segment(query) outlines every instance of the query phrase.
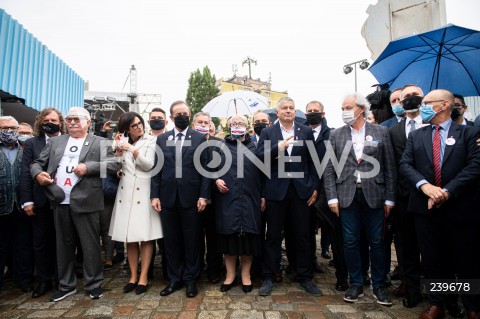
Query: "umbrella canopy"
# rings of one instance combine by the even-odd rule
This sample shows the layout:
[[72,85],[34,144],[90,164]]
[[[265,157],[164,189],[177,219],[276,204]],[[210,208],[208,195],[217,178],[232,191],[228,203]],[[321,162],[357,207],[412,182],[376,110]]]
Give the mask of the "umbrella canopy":
[[237,90],[235,91],[231,91],[225,92],[208,102],[202,109],[203,112],[208,112],[212,118],[213,117],[227,118],[235,114],[246,115],[252,115],[255,111],[269,107],[269,101],[263,96],[255,92],[244,90]]
[[434,89],[445,89],[464,96],[480,96],[480,32],[450,24],[444,27],[420,34],[396,39],[389,44],[369,69],[379,83],[389,83],[391,88],[398,88],[408,84],[414,84],[422,88],[425,94]]
[[[296,121],[303,124],[304,123],[306,122],[306,116],[304,112],[298,109],[296,109],[295,112],[295,121]],[[270,122],[274,123],[278,118],[277,114],[275,112],[276,108],[269,108],[271,109],[262,110],[262,112],[266,113],[270,116],[269,117]]]

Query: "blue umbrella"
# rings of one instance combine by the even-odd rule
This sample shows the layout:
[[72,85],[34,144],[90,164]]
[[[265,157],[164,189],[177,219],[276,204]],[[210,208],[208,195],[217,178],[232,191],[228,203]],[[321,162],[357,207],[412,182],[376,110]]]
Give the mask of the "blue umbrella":
[[391,88],[398,88],[408,84],[414,84],[422,88],[425,94],[434,89],[446,89],[452,92],[466,96],[480,96],[480,32],[450,24],[444,27],[416,35],[400,38],[390,42],[386,48],[369,69],[379,83],[389,83]]

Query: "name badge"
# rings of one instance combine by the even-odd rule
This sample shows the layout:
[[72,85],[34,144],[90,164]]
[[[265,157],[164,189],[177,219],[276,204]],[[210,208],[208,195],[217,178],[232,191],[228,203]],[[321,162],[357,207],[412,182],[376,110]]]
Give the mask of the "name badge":
[[455,144],[456,142],[456,140],[452,137],[448,138],[446,140],[446,145],[449,145],[450,146]]

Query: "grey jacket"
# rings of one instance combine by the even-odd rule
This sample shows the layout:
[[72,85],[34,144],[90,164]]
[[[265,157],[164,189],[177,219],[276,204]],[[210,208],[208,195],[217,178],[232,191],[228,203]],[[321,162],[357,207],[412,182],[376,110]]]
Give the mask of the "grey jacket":
[[[82,213],[98,211],[104,209],[104,196],[102,187],[101,172],[101,166],[105,165],[108,172],[114,172],[120,168],[120,164],[114,159],[111,147],[111,142],[101,137],[89,134],[86,138],[81,150],[78,163],[84,163],[87,167],[88,171],[86,175],[81,177],[73,187],[70,196],[70,206],[73,212],[78,213]],[[31,174],[33,179],[44,170],[53,178],[55,176],[58,165],[64,153],[70,135],[61,135],[56,137],[51,138],[36,160],[31,164]],[[56,205],[54,202],[50,202],[53,209]]]
[[[366,143],[364,147],[361,161],[357,162],[353,147],[346,151],[348,155],[345,163],[338,176],[330,160],[325,170],[324,183],[327,200],[337,198],[341,208],[346,208],[350,206],[354,198],[356,190],[357,178],[354,174],[357,170],[360,172],[371,172],[374,168],[374,160],[378,161],[379,165],[379,173],[370,178],[364,178],[365,174],[360,173],[363,193],[369,206],[377,209],[383,207],[386,200],[395,201],[396,181],[397,180],[395,159],[388,128],[378,125],[371,124],[367,122],[365,130]],[[350,126],[346,125],[332,131],[330,135],[330,141],[338,161],[341,162],[341,156],[347,141],[352,142]],[[364,155],[371,157],[370,159]]]

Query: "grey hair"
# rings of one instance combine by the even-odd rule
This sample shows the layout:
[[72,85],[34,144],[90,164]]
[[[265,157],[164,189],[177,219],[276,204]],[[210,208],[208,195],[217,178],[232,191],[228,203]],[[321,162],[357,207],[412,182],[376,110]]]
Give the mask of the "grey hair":
[[209,113],[207,112],[199,111],[201,112],[197,112],[193,117],[193,120],[191,121],[195,121],[198,116],[207,116],[210,122],[211,122],[211,117]]
[[281,105],[282,103],[286,101],[290,101],[290,102],[294,103],[294,100],[292,98],[288,97],[284,97],[280,99],[277,103],[276,108],[278,109]]
[[18,121],[12,116],[1,116],[0,119],[0,121],[12,121],[16,122],[17,127],[18,125]]
[[81,107],[71,107],[69,110],[67,117],[68,116],[72,115],[75,116],[81,115],[84,116],[89,120],[91,119],[90,113],[85,108]]
[[365,118],[367,118],[369,116],[370,112],[370,104],[369,102],[364,95],[358,92],[354,92],[356,93],[347,94],[345,97],[345,98],[350,97],[354,97],[356,102],[356,105],[360,107],[361,106],[365,107],[364,108],[364,112],[363,113]]
[[229,122],[228,125],[230,126],[232,121],[234,120],[232,119],[236,119],[238,118],[245,122],[245,123],[248,128],[249,123],[248,119],[244,116],[239,114],[235,114],[237,115],[234,115],[229,118]]

